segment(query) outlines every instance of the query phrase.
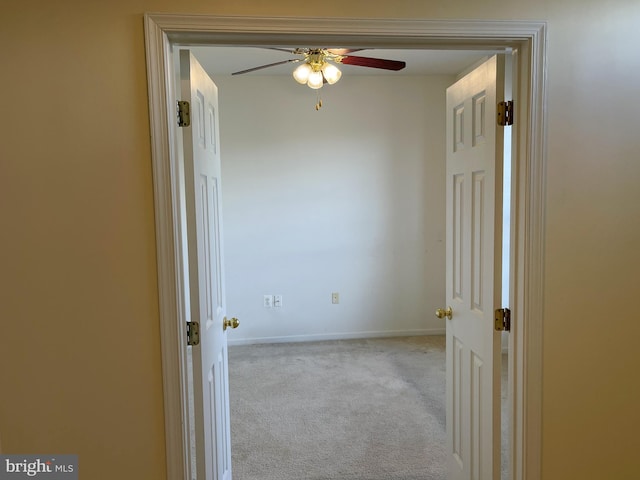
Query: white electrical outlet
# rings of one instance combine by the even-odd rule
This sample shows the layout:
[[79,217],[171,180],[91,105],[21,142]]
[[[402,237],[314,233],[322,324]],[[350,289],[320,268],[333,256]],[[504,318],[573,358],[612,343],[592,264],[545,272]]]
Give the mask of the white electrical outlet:
[[278,307],[282,307],[283,305],[283,295],[274,295],[273,300],[273,306],[277,308]]
[[264,308],[269,308],[273,307],[273,296],[271,295],[264,295],[263,300],[263,304]]
[[332,304],[339,304],[339,294],[338,292],[334,292],[333,294],[332,292]]

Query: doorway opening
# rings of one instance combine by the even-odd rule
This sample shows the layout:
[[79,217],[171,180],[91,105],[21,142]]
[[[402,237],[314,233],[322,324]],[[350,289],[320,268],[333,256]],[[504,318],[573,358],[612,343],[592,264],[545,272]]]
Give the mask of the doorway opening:
[[180,268],[183,252],[180,248],[180,225],[176,223],[175,170],[176,140],[171,125],[174,83],[170,62],[173,46],[203,44],[265,45],[308,44],[317,43],[389,47],[408,46],[420,48],[436,45],[440,48],[500,48],[506,45],[519,51],[517,72],[519,128],[514,136],[517,140],[518,164],[514,176],[517,180],[516,221],[517,241],[511,257],[516,260],[512,308],[522,324],[511,338],[516,357],[511,362],[514,379],[512,383],[513,435],[512,449],[514,478],[534,478],[539,470],[541,347],[542,278],[541,274],[544,146],[544,40],[545,24],[537,22],[464,22],[307,19],[271,19],[146,15],[146,26],[157,229],[163,364],[165,396],[168,473],[173,478],[186,478],[188,466],[184,422],[186,418],[186,372],[184,339],[185,299],[181,283],[184,279]]
[[[243,326],[229,335],[229,344],[274,343],[338,339],[430,335],[444,335],[444,322],[432,313],[444,304],[445,216],[445,90],[493,53],[480,50],[363,50],[360,55],[407,60],[407,71],[376,75],[371,70],[345,69],[342,81],[335,87],[325,86],[325,106],[319,113],[312,108],[316,93],[291,81],[291,65],[235,77],[230,73],[261,63],[277,62],[291,56],[276,50],[235,47],[190,47],[191,51],[218,86],[220,98],[220,143],[222,150],[227,312],[240,318]],[[234,475],[249,468],[266,447],[247,449],[233,432]],[[428,447],[428,451],[444,452],[445,440],[433,426],[425,427],[424,443],[440,437],[440,448]],[[232,431],[244,431],[234,400],[234,385],[230,382]],[[263,307],[262,296],[268,292],[284,294],[278,306]],[[238,452],[245,452],[247,468],[237,469]],[[436,454],[430,464],[443,470],[446,462]],[[445,390],[434,409],[444,415]],[[230,359],[229,378],[242,378]],[[331,303],[330,292],[338,291],[342,302]],[[282,422],[272,421],[273,436]],[[271,405],[266,398],[252,406]],[[269,464],[261,461],[266,479]],[[417,436],[410,445],[419,445],[422,437]],[[299,446],[297,458],[306,458]]]

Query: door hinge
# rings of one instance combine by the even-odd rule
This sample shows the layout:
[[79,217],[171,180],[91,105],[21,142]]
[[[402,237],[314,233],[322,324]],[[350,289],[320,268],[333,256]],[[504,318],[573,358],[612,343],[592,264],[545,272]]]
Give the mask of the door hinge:
[[511,311],[507,308],[495,309],[495,330],[500,331],[510,331],[511,323]]
[[503,126],[508,126],[513,125],[514,115],[513,105],[513,101],[504,101],[498,103],[497,108],[497,121],[498,125]]
[[187,322],[187,345],[192,346],[199,345],[200,341],[199,328],[199,322]]
[[190,127],[190,105],[188,101],[177,101],[177,109],[178,127]]

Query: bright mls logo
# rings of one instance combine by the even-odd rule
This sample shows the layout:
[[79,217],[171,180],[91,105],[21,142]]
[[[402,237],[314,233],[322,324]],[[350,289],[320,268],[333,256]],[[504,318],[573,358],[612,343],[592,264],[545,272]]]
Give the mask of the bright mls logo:
[[58,480],[78,480],[78,455],[0,455],[0,480],[9,480],[28,479],[33,478],[37,479]]

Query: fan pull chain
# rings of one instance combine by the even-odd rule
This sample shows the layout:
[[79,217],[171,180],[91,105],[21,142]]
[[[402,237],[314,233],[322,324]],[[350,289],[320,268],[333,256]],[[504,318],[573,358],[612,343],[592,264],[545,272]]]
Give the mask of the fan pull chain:
[[319,91],[317,94],[317,102],[315,106],[315,110],[318,111],[319,111],[322,106],[322,102]]

